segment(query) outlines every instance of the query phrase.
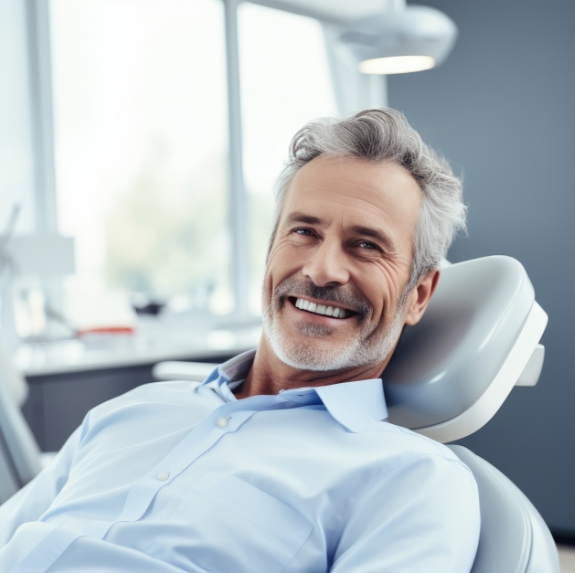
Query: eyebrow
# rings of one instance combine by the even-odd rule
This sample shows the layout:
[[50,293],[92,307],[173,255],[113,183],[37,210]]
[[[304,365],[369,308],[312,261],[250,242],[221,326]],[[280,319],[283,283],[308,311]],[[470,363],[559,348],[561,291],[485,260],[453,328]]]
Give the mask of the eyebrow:
[[313,225],[320,225],[322,222],[320,218],[313,216],[300,212],[293,212],[286,218],[286,224],[291,225],[295,223],[301,223]]
[[[372,238],[382,244],[385,249],[392,252],[395,251],[395,244],[389,236],[380,230],[363,226],[357,225],[350,228],[352,233],[366,237]],[[318,217],[299,212],[293,212],[287,217],[286,222],[287,225],[297,224],[295,223],[314,225],[322,225],[322,220]]]

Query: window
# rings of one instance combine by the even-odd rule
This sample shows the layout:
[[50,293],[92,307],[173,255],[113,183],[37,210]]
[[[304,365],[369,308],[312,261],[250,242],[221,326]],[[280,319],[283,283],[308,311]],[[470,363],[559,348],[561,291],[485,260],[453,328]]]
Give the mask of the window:
[[[93,325],[131,320],[130,299],[137,293],[170,302],[173,308],[196,308],[229,315],[235,306],[231,266],[231,246],[235,231],[229,215],[229,168],[228,131],[224,12],[222,0],[50,0],[56,182],[60,233],[76,237],[77,273],[65,282],[66,315],[77,325]],[[286,157],[291,136],[309,119],[336,112],[324,48],[321,26],[316,20],[244,2],[238,8],[239,54],[243,134],[243,171],[248,202],[250,311],[259,315],[261,282],[273,211],[273,185]]]
[[115,321],[129,309],[128,298],[134,292],[165,300],[176,295],[184,305],[209,306],[214,313],[230,313],[233,303],[229,277],[229,232],[227,228],[227,118],[223,5],[216,0],[51,0],[55,153],[60,232],[76,238],[77,274],[66,282],[67,313],[75,322],[91,324],[107,320]]

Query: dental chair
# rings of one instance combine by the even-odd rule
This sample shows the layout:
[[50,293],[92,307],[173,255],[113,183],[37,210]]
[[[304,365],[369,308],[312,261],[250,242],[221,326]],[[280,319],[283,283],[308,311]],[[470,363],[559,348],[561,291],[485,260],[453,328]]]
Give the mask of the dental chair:
[[[410,429],[443,443],[456,441],[477,431],[493,417],[514,386],[534,386],[543,366],[544,348],[538,344],[547,324],[547,316],[535,300],[534,290],[522,265],[510,257],[493,256],[444,267],[436,293],[422,319],[416,326],[406,329],[392,359],[384,372],[383,381],[390,422]],[[481,514],[480,539],[472,573],[559,573],[559,558],[553,538],[541,516],[519,489],[499,471],[464,447],[453,445],[448,447],[472,470],[478,484]],[[152,371],[157,380],[182,379],[201,382],[214,366],[190,362],[164,362],[156,365]]]

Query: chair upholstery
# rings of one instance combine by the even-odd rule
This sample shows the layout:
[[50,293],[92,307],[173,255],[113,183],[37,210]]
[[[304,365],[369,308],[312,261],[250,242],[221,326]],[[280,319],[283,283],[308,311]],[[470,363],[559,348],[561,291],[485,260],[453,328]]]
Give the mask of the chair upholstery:
[[479,546],[471,573],[560,573],[558,553],[553,539],[545,523],[537,511],[525,496],[513,483],[494,467],[464,447],[454,445],[449,447],[472,471],[478,484],[481,515],[481,529]]
[[152,370],[152,374],[156,380],[187,380],[201,382],[206,379],[216,366],[215,364],[196,362],[170,361],[165,361],[156,364]]

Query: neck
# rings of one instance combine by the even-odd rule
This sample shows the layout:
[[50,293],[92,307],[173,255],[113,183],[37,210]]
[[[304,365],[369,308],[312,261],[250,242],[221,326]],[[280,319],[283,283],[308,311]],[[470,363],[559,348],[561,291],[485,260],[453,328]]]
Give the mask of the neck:
[[286,390],[304,387],[317,387],[352,381],[378,378],[391,358],[392,352],[382,363],[361,366],[334,371],[318,371],[302,370],[289,366],[280,360],[273,351],[264,333],[257,350],[252,366],[244,383],[239,387],[235,393],[236,398],[240,399],[256,395],[276,395],[282,390]]

